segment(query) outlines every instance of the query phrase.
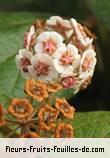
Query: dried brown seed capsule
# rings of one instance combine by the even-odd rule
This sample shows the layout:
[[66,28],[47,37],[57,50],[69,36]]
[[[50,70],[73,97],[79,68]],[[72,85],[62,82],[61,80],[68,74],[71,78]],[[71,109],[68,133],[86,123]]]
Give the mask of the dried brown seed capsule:
[[12,100],[11,103],[8,108],[8,112],[13,116],[18,119],[24,119],[28,117],[32,114],[33,110],[33,108],[30,102],[28,101],[30,100],[24,99],[20,99],[16,98]]
[[62,123],[60,124],[59,124],[56,130],[55,137],[58,138],[73,138],[74,137],[73,130],[72,126],[68,124]]
[[56,125],[55,123],[49,123],[48,125],[44,122],[40,120],[39,121],[39,128],[40,130],[49,131],[53,131],[55,129]]
[[46,98],[48,97],[48,93],[46,88],[46,84],[44,82],[40,81],[31,80],[27,80],[25,86],[25,92],[34,99],[38,100],[40,102]]
[[75,112],[75,108],[69,105],[65,98],[59,99],[61,98],[57,98],[56,101],[55,107],[66,117],[69,118],[73,118]]
[[46,105],[43,106],[38,113],[38,117],[40,122],[39,121],[40,127],[45,128],[45,130],[50,130],[52,126],[53,129],[53,124],[56,120],[58,116],[59,112],[59,111],[46,104]]

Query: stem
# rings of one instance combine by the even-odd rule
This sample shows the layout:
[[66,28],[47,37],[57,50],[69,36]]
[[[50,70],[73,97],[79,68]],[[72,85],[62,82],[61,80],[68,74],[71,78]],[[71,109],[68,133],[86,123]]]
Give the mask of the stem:
[[23,122],[16,120],[17,121],[11,120],[6,118],[5,121],[9,123],[16,124],[21,124]]
[[35,119],[32,119],[26,122],[26,123],[30,123],[33,122],[33,123],[38,121],[38,118],[33,118]]
[[21,127],[21,135],[24,135],[30,131],[30,125],[28,124],[23,124]]
[[11,136],[15,133],[17,129],[19,129],[21,125],[18,126],[8,134],[5,138],[10,138],[10,136]]
[[55,97],[55,93],[50,93],[49,98],[46,99],[46,102],[50,105],[52,105],[54,102]]
[[43,100],[35,110],[32,115],[31,118],[33,118],[43,105],[44,104],[46,103],[46,100]]
[[33,99],[30,95],[29,97],[26,93],[25,97],[29,100],[32,105],[33,103]]
[[38,111],[38,107],[37,109],[36,107],[31,117],[32,118],[35,116]]
[[33,104],[33,100],[34,101],[32,97],[27,95],[27,99],[29,99],[30,103]]

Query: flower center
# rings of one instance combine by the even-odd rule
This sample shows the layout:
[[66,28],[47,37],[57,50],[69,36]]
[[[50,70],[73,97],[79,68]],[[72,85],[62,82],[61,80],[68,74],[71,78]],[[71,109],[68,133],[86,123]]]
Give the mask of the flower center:
[[70,54],[67,50],[60,59],[61,64],[66,65],[71,65],[73,60],[73,58],[71,54],[71,52]]
[[89,67],[90,69],[91,61],[92,63],[92,58],[90,57],[86,57],[84,60],[82,67],[83,71],[86,71]]
[[32,92],[36,95],[40,96],[42,94],[42,90],[41,87],[35,86],[33,87],[32,88]]
[[44,51],[45,52],[50,55],[54,53],[56,49],[56,44],[54,40],[50,39],[47,41],[43,41],[43,45]]
[[31,65],[30,60],[27,58],[22,58],[21,61],[20,61],[23,68],[23,70],[24,72],[28,72],[28,66]]
[[15,105],[14,108],[15,112],[20,113],[25,113],[26,110],[24,106],[19,104],[20,105]]
[[40,62],[34,67],[37,73],[37,76],[44,75],[48,75],[49,69],[49,65],[46,64],[42,62]]
[[54,114],[49,112],[45,112],[43,117],[45,122],[53,122],[54,118]]
[[62,103],[61,105],[61,109],[65,111],[65,112],[69,112],[68,105],[66,103]]

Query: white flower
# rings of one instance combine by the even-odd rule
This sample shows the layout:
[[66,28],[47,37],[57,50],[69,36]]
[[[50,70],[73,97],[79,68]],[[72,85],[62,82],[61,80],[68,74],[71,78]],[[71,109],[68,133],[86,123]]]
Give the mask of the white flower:
[[80,78],[85,78],[92,77],[93,76],[94,68],[95,70],[96,60],[96,53],[93,49],[89,49],[85,51],[82,56],[80,68]]
[[53,55],[56,50],[61,46],[63,45],[63,39],[61,35],[56,32],[52,31],[53,32],[46,32],[48,31],[41,33],[37,38],[37,44],[35,46],[35,52],[38,53],[44,53],[49,55]]
[[69,20],[62,19],[61,17],[57,16],[53,16],[49,18],[46,22],[46,23],[48,27],[48,29],[52,30],[52,29],[56,30],[61,33],[64,33],[67,37],[68,38],[72,35],[73,31],[71,24]]
[[68,44],[66,48],[66,46],[62,47],[59,48],[54,55],[54,58],[53,62],[54,60],[54,65],[57,71],[58,72],[63,74],[67,74],[72,72],[79,66],[80,60],[80,55],[78,54],[78,50],[74,45]]
[[29,66],[31,65],[31,61],[30,61],[32,57],[32,53],[26,49],[20,49],[19,51],[19,55],[16,55],[16,63],[17,67],[21,72],[23,77],[27,79],[31,77],[29,73]]
[[85,46],[91,45],[93,41],[92,37],[90,40],[89,36],[88,38],[84,31],[82,26],[78,23],[77,22],[73,17],[71,20],[71,22],[72,24],[76,33],[77,37],[77,38],[81,43],[82,44]]
[[53,65],[53,62],[50,56],[46,54],[37,54],[31,58],[31,62],[32,66],[30,66],[29,71],[34,79],[38,79],[46,81],[56,80],[58,76],[58,74],[55,69]]
[[24,42],[25,42],[25,46],[27,50],[28,49],[29,51],[30,44],[34,34],[35,34],[35,27],[32,25],[30,28],[29,32],[26,32],[26,37],[24,38],[26,38]]

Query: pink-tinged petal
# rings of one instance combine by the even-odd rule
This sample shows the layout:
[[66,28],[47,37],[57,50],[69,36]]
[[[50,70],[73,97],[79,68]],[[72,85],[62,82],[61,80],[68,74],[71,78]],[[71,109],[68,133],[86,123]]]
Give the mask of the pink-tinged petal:
[[78,42],[79,40],[81,44],[86,47],[92,44],[93,40],[91,37],[91,39],[88,37],[87,36],[83,29],[83,27],[78,23],[77,22],[73,17],[71,20],[71,22],[72,24],[76,34]]
[[18,69],[20,70],[23,77],[26,78],[26,79],[31,77],[29,71],[29,69],[28,69],[31,64],[32,53],[29,51],[25,49],[21,49],[20,51],[19,49],[19,53],[20,54],[16,55],[16,64]]
[[30,73],[33,77],[33,78],[42,80],[47,81],[56,80],[58,76],[58,74],[53,65],[53,62],[50,56],[46,54],[36,54],[36,55],[32,57],[31,62],[32,66],[29,67],[29,71]]
[[80,73],[89,71],[94,70],[96,63],[96,53],[93,49],[89,49],[84,52],[81,60]]
[[49,18],[46,22],[46,23],[48,30],[54,30],[65,36],[65,34],[67,38],[71,38],[70,37],[73,33],[73,28],[72,30],[71,22],[68,20],[66,20],[58,16],[53,16]]
[[42,53],[47,54],[51,56],[55,53],[58,48],[63,45],[63,39],[61,35],[56,32],[52,31],[53,32],[46,32],[48,31],[41,33],[37,38],[37,44],[35,46],[35,52],[38,53]]
[[80,62],[80,55],[78,54],[78,50],[74,45],[70,44],[68,44],[66,48],[66,46],[62,47],[61,47],[58,49],[57,50],[54,55],[53,58],[54,56],[54,65],[57,71],[60,73],[67,72],[65,71],[71,72],[73,71],[79,66]]
[[33,36],[35,33],[35,27],[32,25],[30,28],[29,32],[26,32],[24,38],[24,46],[28,51],[30,48],[31,42],[33,38]]
[[61,82],[63,87],[66,88],[71,88],[75,85],[76,81],[76,79],[72,76],[67,76],[69,77],[64,77]]

